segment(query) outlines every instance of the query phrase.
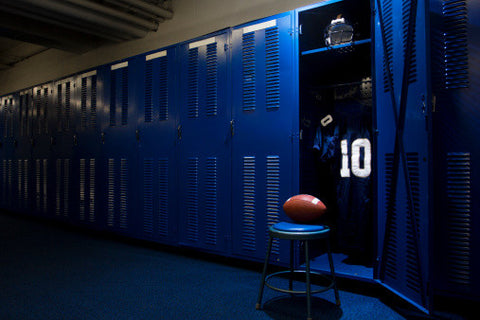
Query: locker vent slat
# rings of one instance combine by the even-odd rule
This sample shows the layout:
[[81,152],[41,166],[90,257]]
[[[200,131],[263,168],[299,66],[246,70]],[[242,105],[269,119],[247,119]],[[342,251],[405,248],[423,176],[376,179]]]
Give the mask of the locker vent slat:
[[80,173],[79,182],[80,183],[79,190],[79,210],[80,220],[85,220],[85,193],[86,185],[85,181],[86,169],[86,163],[85,159],[80,159],[79,164],[79,175]]
[[24,191],[23,193],[24,197],[23,199],[24,205],[28,207],[29,195],[29,160],[27,159],[25,159],[23,163],[24,167],[24,181],[23,185]]
[[168,158],[163,158],[158,161],[159,177],[158,181],[159,185],[159,191],[158,196],[159,204],[158,208],[159,214],[159,228],[158,232],[160,236],[164,237],[168,237],[168,222],[169,192],[169,182],[168,178],[169,174],[169,163]]
[[82,78],[81,83],[81,114],[80,118],[81,128],[84,129],[87,127],[87,78]]
[[120,69],[121,75],[121,124],[123,125],[127,125],[128,123],[128,106],[129,102],[128,81],[129,83],[128,74],[128,68],[125,67]]
[[22,195],[23,193],[23,161],[22,159],[18,159],[17,162],[17,170],[18,174],[17,179],[18,180],[17,185],[17,196],[16,200],[19,206],[21,206],[21,203],[23,199]]
[[144,167],[143,178],[143,230],[145,233],[152,234],[153,232],[153,218],[154,206],[153,183],[154,179],[153,174],[154,163],[153,159],[147,159],[149,158],[143,160],[143,169]]
[[70,129],[71,106],[71,83],[69,82],[68,81],[65,85],[65,100],[64,104],[65,114],[65,131],[69,131]]
[[[406,251],[406,262],[407,260],[406,269],[406,283],[407,287],[419,293],[421,288],[420,271],[418,245],[420,245],[415,238],[415,234],[419,235],[421,231],[419,228],[420,224],[420,174],[418,153],[407,153],[406,157],[407,159],[408,173],[409,173],[413,207],[413,216],[416,221],[412,221],[410,209],[408,203],[406,203],[407,213],[406,220],[407,224],[406,243],[407,246]],[[413,229],[416,224],[417,230]]]
[[89,162],[89,191],[88,196],[89,194],[89,200],[88,204],[89,208],[89,222],[91,223],[95,222],[95,198],[96,192],[95,188],[96,182],[95,184],[96,176],[96,160],[92,158]]
[[188,50],[188,101],[187,99],[188,107],[188,118],[196,118],[199,116],[198,85],[198,70],[199,66],[198,55],[198,48],[193,48]]
[[120,161],[120,188],[119,192],[120,198],[119,206],[120,204],[119,219],[119,225],[121,229],[127,229],[128,217],[128,175],[129,171],[128,164],[128,160],[123,157]]
[[471,271],[472,225],[471,202],[472,200],[471,183],[471,157],[470,153],[447,153],[447,206],[448,228],[446,236],[448,240],[447,255],[448,266],[447,267],[447,277],[448,281],[457,285],[470,286],[472,269]]
[[[386,56],[384,56],[383,67],[384,70],[383,75],[383,84],[385,93],[390,91],[387,69],[389,65],[391,75],[393,72],[393,56],[394,52],[393,41],[393,37],[394,33],[393,28],[393,5],[392,0],[385,0],[383,10],[383,21],[385,41],[383,44],[386,48]],[[394,86],[394,83],[391,84]],[[393,76],[392,79],[393,82]]]
[[148,122],[152,122],[153,114],[153,94],[152,96],[153,90],[153,60],[148,60],[147,62],[146,60],[145,79],[145,88],[144,97],[145,101],[144,110],[144,121],[148,123]]
[[91,102],[90,111],[90,127],[94,129],[96,128],[97,124],[97,76],[95,75],[91,77],[91,99],[90,104]]
[[277,26],[269,28],[265,29],[266,45],[266,105],[267,109],[276,109],[280,107],[280,63],[279,40],[279,31]]
[[256,179],[255,156],[245,156],[243,159],[243,215],[242,238],[242,249],[250,251],[256,251],[256,228],[255,209],[256,205],[255,200],[255,181]]
[[187,240],[189,241],[198,242],[198,207],[199,203],[198,186],[198,171],[199,161],[198,157],[189,157],[187,165],[187,197],[188,195],[187,204],[187,213],[186,230]]
[[386,195],[385,204],[386,212],[390,217],[389,233],[387,234],[386,245],[386,250],[384,260],[386,276],[392,279],[396,279],[398,273],[397,266],[398,238],[397,240],[398,222],[396,203],[392,205],[389,204],[390,200],[393,195],[392,179],[393,175],[393,154],[385,154],[385,161],[386,169],[385,176],[385,197]]
[[168,120],[168,103],[169,105],[168,96],[168,77],[169,79],[168,70],[168,55],[163,57],[159,58],[159,63],[160,67],[159,74],[159,120],[162,121]]
[[[267,166],[266,189],[267,226],[265,238],[268,239],[268,228],[279,221],[280,215],[280,157],[275,155],[267,156]],[[272,244],[272,254],[279,254],[279,242],[276,238]]]
[[444,63],[443,69],[444,75],[444,89],[450,89],[469,88],[469,82],[468,41],[467,26],[468,22],[467,15],[467,0],[451,0],[449,1],[442,1],[442,9],[444,25],[442,35],[443,35]]
[[206,116],[217,116],[217,43],[215,42],[207,45],[206,64]]
[[207,168],[206,167],[205,194],[205,217],[206,231],[205,240],[206,244],[212,245],[216,245],[217,241],[217,157],[209,157],[206,164]]
[[[403,49],[403,53],[404,57],[406,56],[407,38],[408,36],[409,20],[412,19],[416,21],[415,17],[410,17],[410,12],[412,5],[412,0],[403,0],[402,7],[402,19]],[[409,75],[408,81],[411,83],[415,82],[417,78],[416,46],[416,27],[414,24],[413,28],[413,32],[412,37],[413,37],[413,41],[411,49],[411,57]]]
[[107,183],[108,187],[107,204],[107,225],[110,227],[114,227],[115,207],[115,159],[110,158],[108,161]]
[[255,110],[256,100],[256,79],[255,68],[256,64],[255,57],[255,32],[244,33],[242,40],[242,67],[243,87],[242,85],[243,93],[243,111],[251,111]]

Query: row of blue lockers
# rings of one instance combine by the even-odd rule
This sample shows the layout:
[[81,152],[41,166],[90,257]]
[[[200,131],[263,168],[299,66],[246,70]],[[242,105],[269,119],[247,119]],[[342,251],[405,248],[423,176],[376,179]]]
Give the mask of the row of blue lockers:
[[[263,258],[266,244],[267,226],[282,218],[281,204],[292,194],[295,187],[292,156],[295,143],[292,137],[297,116],[294,59],[293,13],[287,13],[212,34],[204,37],[93,69],[76,75],[3,96],[0,117],[1,146],[0,153],[0,204],[2,208],[66,221],[91,227],[170,244],[183,245],[221,254],[258,260]],[[275,251],[281,261],[286,261],[277,244]]]

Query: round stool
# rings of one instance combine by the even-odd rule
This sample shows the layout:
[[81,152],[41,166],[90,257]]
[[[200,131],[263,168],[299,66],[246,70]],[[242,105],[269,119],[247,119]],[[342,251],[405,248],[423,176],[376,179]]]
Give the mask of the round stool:
[[[311,320],[311,294],[323,292],[333,288],[334,290],[336,303],[339,307],[340,301],[338,291],[336,284],[333,260],[330,247],[330,239],[329,241],[330,229],[328,226],[320,225],[308,225],[285,222],[280,222],[273,225],[269,228],[269,240],[264,265],[260,289],[256,306],[257,310],[261,308],[261,302],[263,294],[263,290],[265,285],[273,290],[285,293],[296,294],[306,294],[307,298],[307,318]],[[291,240],[290,253],[290,269],[277,272],[267,275],[267,270],[272,244],[274,238]],[[326,239],[327,251],[330,268],[331,273],[329,277],[320,273],[310,271],[309,240]],[[304,241],[305,245],[305,270],[294,269],[293,264],[293,245],[295,240]],[[285,273],[290,273],[289,285],[289,289],[278,288],[267,282],[271,278]],[[314,274],[326,277],[330,280],[330,284],[318,290],[311,291],[310,274]],[[305,273],[306,277],[306,291],[297,291],[293,290],[293,277],[294,273]]]

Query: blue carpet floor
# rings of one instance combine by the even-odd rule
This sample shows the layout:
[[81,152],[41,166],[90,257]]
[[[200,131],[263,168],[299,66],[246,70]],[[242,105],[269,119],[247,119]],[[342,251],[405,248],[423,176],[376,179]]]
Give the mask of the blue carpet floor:
[[[306,303],[304,297],[293,298],[266,288],[264,298],[264,309],[259,311],[254,310],[260,277],[261,266],[236,260],[223,259],[169,247],[124,241],[120,238],[110,238],[55,224],[0,213],[0,319],[206,319],[306,319]],[[402,319],[406,318],[374,296],[369,296],[341,290],[340,295],[342,306],[336,307],[332,290],[315,296],[312,305],[314,319]]]

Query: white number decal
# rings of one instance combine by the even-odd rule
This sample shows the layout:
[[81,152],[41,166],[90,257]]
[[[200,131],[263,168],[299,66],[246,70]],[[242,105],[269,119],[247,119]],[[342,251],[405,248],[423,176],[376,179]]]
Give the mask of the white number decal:
[[[351,170],[356,177],[365,178],[369,176],[371,172],[371,145],[369,140],[364,138],[360,138],[353,141],[351,148],[352,153],[351,158],[352,169]],[[341,141],[341,147],[342,159],[340,173],[340,177],[350,177],[349,159],[348,148],[348,143],[346,139]],[[363,169],[360,165],[360,160],[361,148],[363,148],[364,154],[364,164]]]

